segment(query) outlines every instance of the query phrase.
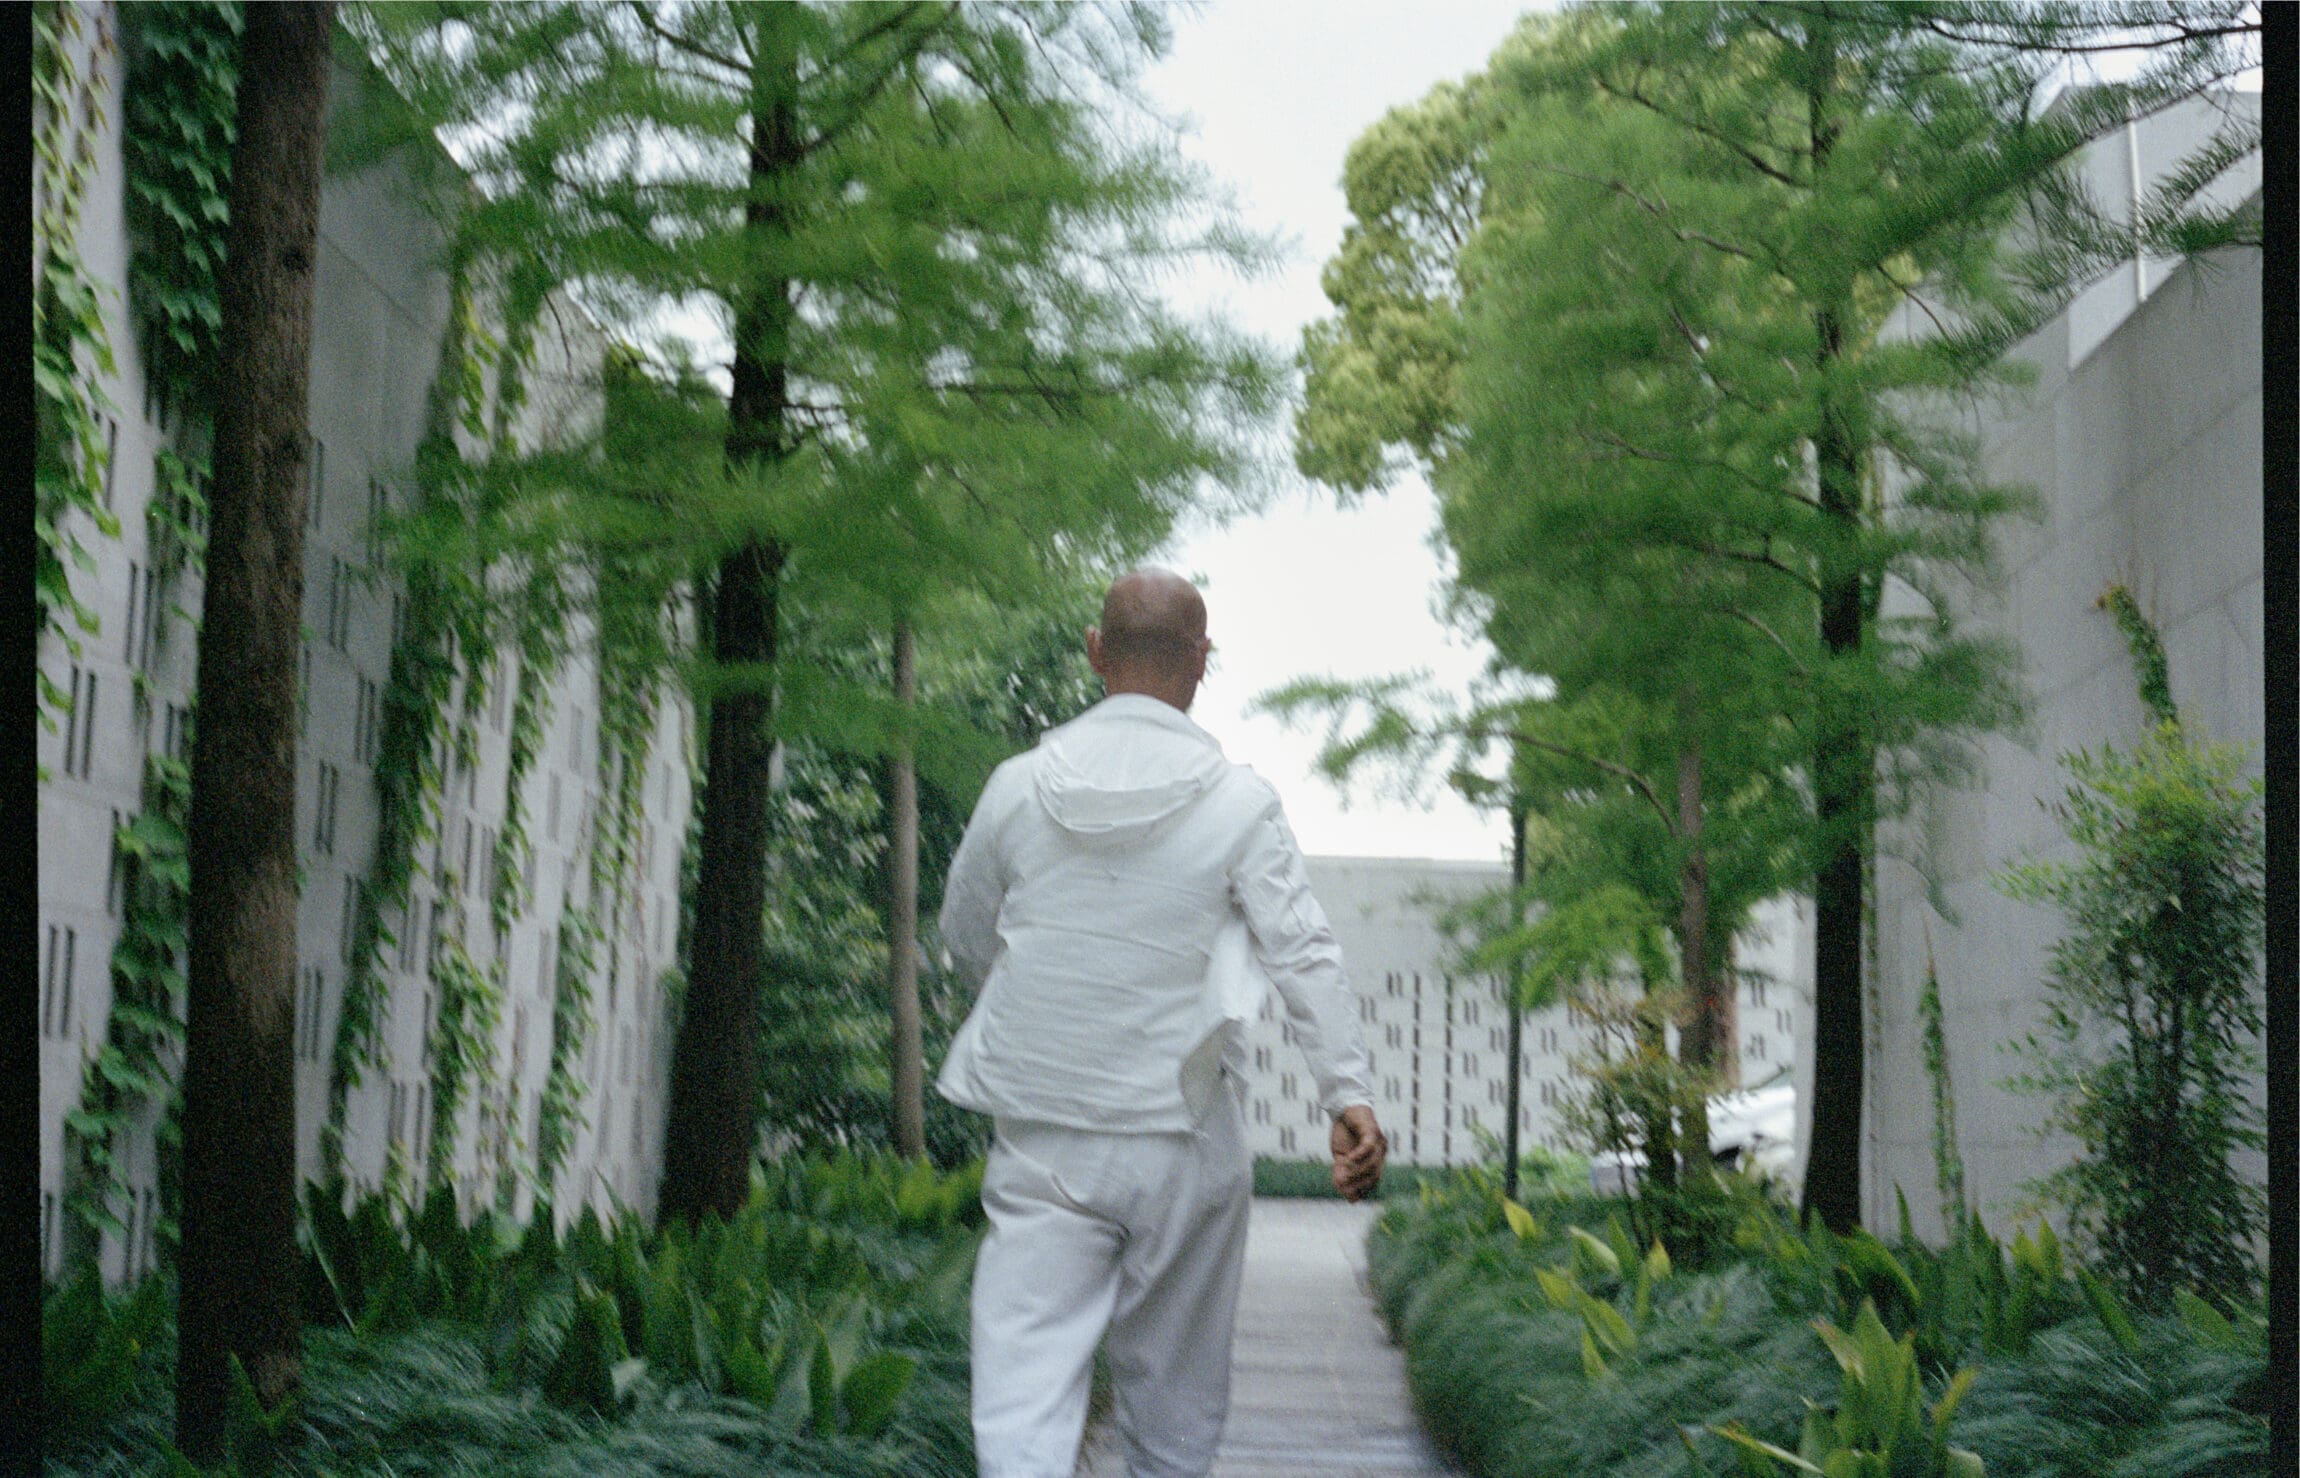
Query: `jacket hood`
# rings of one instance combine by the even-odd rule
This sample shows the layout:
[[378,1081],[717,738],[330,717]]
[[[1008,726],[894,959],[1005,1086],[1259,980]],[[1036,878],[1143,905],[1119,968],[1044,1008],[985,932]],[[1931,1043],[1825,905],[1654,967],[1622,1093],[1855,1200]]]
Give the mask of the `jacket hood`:
[[1107,699],[1075,720],[1049,732],[1042,740],[1034,784],[1039,802],[1057,824],[1078,835],[1115,839],[1139,832],[1179,812],[1213,787],[1230,769],[1218,742],[1170,705],[1144,695],[1120,694]]

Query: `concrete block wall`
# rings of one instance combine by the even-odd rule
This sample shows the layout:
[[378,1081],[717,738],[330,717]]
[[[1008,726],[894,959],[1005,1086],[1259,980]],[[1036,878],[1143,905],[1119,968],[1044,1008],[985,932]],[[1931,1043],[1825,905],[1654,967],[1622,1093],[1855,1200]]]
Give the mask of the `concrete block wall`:
[[[2065,927],[2054,913],[2005,899],[1990,879],[2022,858],[2067,858],[2072,852],[2045,806],[2066,789],[2059,753],[2138,739],[2146,726],[2126,645],[2096,598],[2111,581],[2128,585],[2163,632],[2174,699],[2208,736],[2249,746],[2257,775],[2264,730],[2260,275],[2257,253],[2235,252],[2174,268],[2080,355],[2065,315],[2022,348],[2040,373],[2035,388],[1985,409],[1979,419],[1985,467],[1997,478],[2029,484],[2041,500],[2036,520],[2006,526],[1999,571],[1968,591],[1968,619],[2018,646],[2033,707],[2025,730],[1986,742],[1982,785],[1938,792],[1884,843],[1878,877],[1880,965],[1871,1042],[1864,1206],[1872,1225],[1891,1225],[1899,1186],[1925,1235],[1940,1232],[1929,1087],[1916,1012],[1929,948],[1940,978],[1948,1063],[1969,1194],[1991,1227],[2005,1227],[2024,1204],[2022,1185],[2063,1163],[2074,1147],[2034,1136],[2039,1106],[2003,1086],[2019,1065],[2005,1047],[2041,1024],[2041,986],[2049,951]],[[1933,908],[1923,876],[1893,853],[1929,855],[1948,911]]]
[[[1508,884],[1503,864],[1385,858],[1314,857],[1307,860],[1312,887],[1335,931],[1359,1005],[1360,1028],[1371,1058],[1377,1113],[1399,1164],[1471,1164],[1481,1159],[1480,1130],[1501,1137],[1507,1126],[1507,1012],[1502,980],[1490,975],[1456,976],[1447,968],[1448,945],[1436,922],[1446,907]],[[1794,1062],[1810,1019],[1809,925],[1801,933],[1799,905],[1784,899],[1761,908],[1758,921],[1738,941],[1737,961],[1749,977],[1739,997],[1743,1082],[1753,1085]],[[1249,1144],[1257,1157],[1312,1160],[1328,1154],[1327,1120],[1275,993],[1248,1031],[1247,1123]],[[1527,1014],[1521,1025],[1520,1144],[1570,1148],[1557,1111],[1574,1087],[1568,1060],[1583,1045],[1588,1032],[1562,1007]]]
[[[413,202],[411,173],[390,165],[325,180],[321,201],[311,384],[313,483],[305,539],[305,710],[297,747],[297,829],[305,882],[298,913],[298,1165],[316,1176],[329,1065],[347,970],[347,900],[371,869],[378,816],[373,763],[402,596],[369,537],[375,513],[403,506],[450,303],[437,230]],[[142,365],[124,307],[127,261],[120,138],[110,125],[98,132],[78,243],[89,274],[102,285],[118,370],[103,385],[114,411],[108,500],[121,536],[78,528],[97,566],[74,582],[103,623],[75,655],[43,638],[38,664],[78,704],[36,748],[51,778],[40,787],[38,892],[42,1019],[39,1139],[43,1269],[53,1275],[82,1234],[67,1211],[65,1116],[79,1104],[84,1067],[103,1041],[112,999],[108,960],[122,923],[110,836],[139,807],[145,755],[183,744],[195,670],[198,581],[154,582],[145,520],[164,432],[147,411]],[[375,1186],[394,1145],[420,1168],[432,1110],[424,1033],[436,1004],[424,961],[432,933],[456,927],[477,964],[502,963],[507,984],[488,1108],[502,1135],[478,1133],[479,1103],[468,1105],[451,1176],[469,1208],[493,1199],[497,1156],[528,1164],[550,1049],[553,953],[562,908],[589,893],[588,856],[606,779],[598,752],[599,676],[588,629],[578,622],[553,690],[543,752],[525,781],[533,901],[500,939],[487,919],[486,865],[505,815],[514,657],[501,660],[479,722],[477,769],[450,775],[436,842],[422,850],[410,916],[383,921],[406,943],[385,960],[385,1067],[351,1095],[345,1161],[355,1182]],[[602,950],[590,1046],[582,1067],[587,1121],[560,1176],[557,1204],[564,1218],[582,1205],[651,1207],[660,1164],[661,1102],[670,1046],[662,979],[675,957],[678,863],[688,809],[692,721],[682,697],[670,686],[658,692],[636,871],[611,904],[612,946]],[[572,303],[547,311],[519,437],[526,446],[596,423],[600,334]],[[152,1265],[158,1202],[150,1115],[127,1146],[128,1228],[90,1248],[110,1278],[131,1277]],[[122,64],[116,52],[97,56],[108,77],[107,120],[121,116]],[[89,34],[117,23],[110,5],[85,5]],[[447,870],[461,878],[460,897],[440,891]],[[514,1210],[526,1215],[532,1191],[522,1183]],[[338,70],[337,98],[360,81]]]

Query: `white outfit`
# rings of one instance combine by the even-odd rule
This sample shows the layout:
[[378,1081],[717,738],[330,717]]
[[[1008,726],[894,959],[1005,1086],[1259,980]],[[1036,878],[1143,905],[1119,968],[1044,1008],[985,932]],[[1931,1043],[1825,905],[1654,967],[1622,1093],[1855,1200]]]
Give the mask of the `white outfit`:
[[1069,1478],[1082,1428],[1091,1354],[1106,1332],[1132,1478],[1185,1478],[1208,1470],[1227,1410],[1230,1346],[1251,1185],[1236,1084],[1245,1031],[1270,983],[1277,987],[1328,1112],[1371,1102],[1370,1073],[1339,952],[1274,792],[1179,710],[1146,695],[1116,694],[992,774],[951,865],[940,926],[958,973],[981,991],[937,1078],[944,1097],[998,1119],[982,1197],[990,1222],[974,1285],[973,1417],[983,1478]]

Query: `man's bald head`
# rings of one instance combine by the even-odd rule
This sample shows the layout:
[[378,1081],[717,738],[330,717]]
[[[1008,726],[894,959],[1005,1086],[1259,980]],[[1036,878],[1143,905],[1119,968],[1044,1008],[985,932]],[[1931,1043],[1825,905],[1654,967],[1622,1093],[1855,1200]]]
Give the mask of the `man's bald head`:
[[1207,612],[1202,596],[1188,581],[1167,569],[1142,568],[1120,575],[1106,593],[1100,625],[1087,633],[1089,660],[1111,693],[1136,692],[1156,697],[1186,710],[1203,675],[1209,645],[1206,639]]

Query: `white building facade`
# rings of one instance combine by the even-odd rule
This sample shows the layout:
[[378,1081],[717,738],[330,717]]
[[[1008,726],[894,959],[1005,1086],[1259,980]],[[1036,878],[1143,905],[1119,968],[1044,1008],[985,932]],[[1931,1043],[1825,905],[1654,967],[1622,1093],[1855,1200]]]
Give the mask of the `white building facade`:
[[[1509,884],[1504,864],[1381,858],[1314,857],[1307,860],[1312,887],[1334,928],[1359,1005],[1360,1025],[1371,1059],[1376,1112],[1398,1164],[1462,1165],[1492,1159],[1480,1136],[1498,1141],[1506,1133],[1509,1065],[1506,983],[1495,975],[1458,975],[1449,968],[1449,944],[1438,922],[1446,909]],[[1793,1066],[1810,1017],[1810,911],[1788,899],[1760,908],[1758,922],[1736,940],[1736,964],[1746,975],[1739,999],[1741,1080],[1751,1086]],[[1249,1145],[1257,1158],[1318,1159],[1328,1155],[1327,1122],[1280,1003],[1273,996],[1249,1030],[1246,1111]],[[1571,1148],[1557,1111],[1575,1087],[1569,1060],[1584,1047],[1588,1029],[1560,1007],[1525,1014],[1520,1026],[1520,1147]]]

